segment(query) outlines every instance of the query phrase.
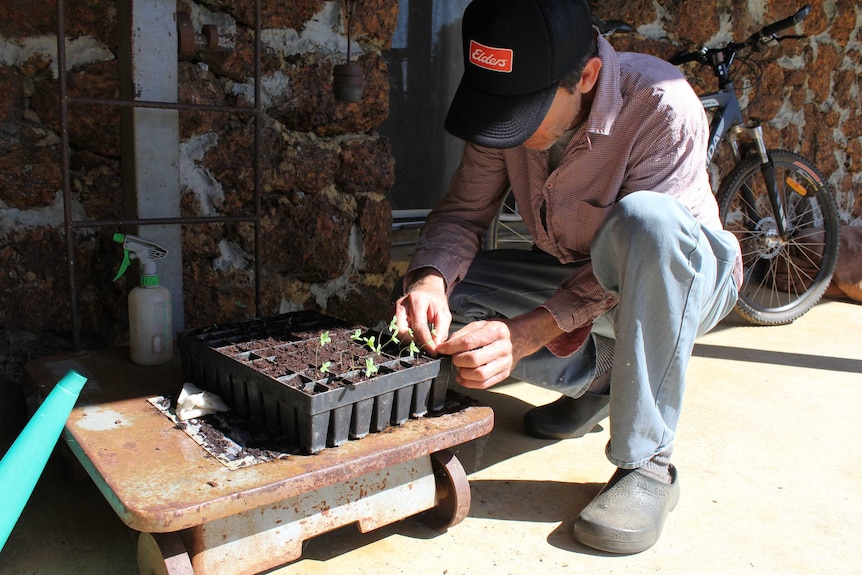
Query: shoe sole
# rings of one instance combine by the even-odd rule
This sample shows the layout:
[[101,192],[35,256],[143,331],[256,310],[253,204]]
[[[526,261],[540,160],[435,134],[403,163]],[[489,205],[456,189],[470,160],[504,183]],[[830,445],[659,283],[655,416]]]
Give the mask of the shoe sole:
[[535,438],[557,440],[568,439],[574,439],[582,437],[594,429],[597,424],[609,416],[609,405],[607,404],[592,415],[573,431],[567,434],[545,434],[533,429],[528,429],[527,434]]
[[658,534],[652,537],[626,540],[614,539],[612,537],[620,538],[621,532],[617,530],[613,531],[604,536],[600,533],[595,532],[592,526],[582,526],[576,523],[574,527],[574,532],[576,540],[585,545],[598,550],[621,555],[635,554],[646,550],[653,546],[658,540]]

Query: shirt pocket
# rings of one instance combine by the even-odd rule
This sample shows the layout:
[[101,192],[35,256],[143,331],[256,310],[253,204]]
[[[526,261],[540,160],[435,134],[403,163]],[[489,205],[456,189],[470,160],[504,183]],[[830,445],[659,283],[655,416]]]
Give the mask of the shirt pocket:
[[584,201],[574,201],[573,206],[566,211],[571,214],[561,226],[563,243],[566,249],[583,254],[589,254],[591,243],[597,232],[608,216],[613,208],[614,204],[607,206],[596,206]]

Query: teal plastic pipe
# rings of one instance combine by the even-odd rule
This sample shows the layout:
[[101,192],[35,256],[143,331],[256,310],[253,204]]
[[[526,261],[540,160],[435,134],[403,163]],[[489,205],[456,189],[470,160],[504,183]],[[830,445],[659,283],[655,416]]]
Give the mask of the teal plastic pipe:
[[11,532],[18,520],[44,469],[87,378],[72,370],[60,380],[39,407],[0,462],[0,526],[0,550],[1,552]]

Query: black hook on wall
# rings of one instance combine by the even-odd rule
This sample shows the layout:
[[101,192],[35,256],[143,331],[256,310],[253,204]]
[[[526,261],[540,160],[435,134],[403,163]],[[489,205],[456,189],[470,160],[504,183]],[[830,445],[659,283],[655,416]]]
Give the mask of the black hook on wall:
[[335,65],[333,69],[333,90],[336,101],[357,102],[361,100],[364,84],[361,66],[351,63],[352,24],[356,2],[358,0],[345,0],[347,43],[347,60],[345,64]]

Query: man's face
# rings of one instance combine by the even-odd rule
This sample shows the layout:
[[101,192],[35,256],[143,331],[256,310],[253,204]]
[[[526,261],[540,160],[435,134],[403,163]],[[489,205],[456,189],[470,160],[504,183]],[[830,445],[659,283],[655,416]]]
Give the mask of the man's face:
[[540,126],[524,144],[527,148],[540,151],[549,149],[560,136],[584,120],[589,113],[596,85],[602,65],[600,58],[594,57],[587,61],[579,81],[571,91],[564,88],[558,88],[551,106]]
[[560,136],[578,122],[581,110],[582,94],[577,90],[571,92],[563,88],[558,88],[557,92],[550,108],[540,126],[523,145],[529,149],[540,151],[549,149]]

